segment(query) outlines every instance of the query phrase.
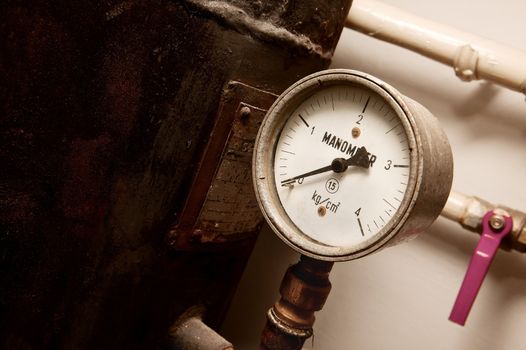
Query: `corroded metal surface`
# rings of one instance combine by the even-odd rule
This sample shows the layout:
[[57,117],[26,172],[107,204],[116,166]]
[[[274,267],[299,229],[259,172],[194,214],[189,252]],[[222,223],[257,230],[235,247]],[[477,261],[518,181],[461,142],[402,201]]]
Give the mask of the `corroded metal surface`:
[[238,31],[251,35],[261,40],[277,42],[292,48],[297,47],[308,50],[330,60],[334,51],[341,32],[340,23],[331,19],[336,18],[340,19],[343,13],[348,13],[348,4],[342,1],[313,2],[309,1],[289,1],[273,0],[248,2],[243,0],[187,0],[197,8],[219,19],[224,23]]
[[267,323],[262,333],[260,350],[300,350],[305,342],[313,333],[312,327],[315,320],[314,313],[322,309],[331,289],[331,285],[328,277],[334,262],[319,261],[302,255],[300,261],[288,269],[282,281],[280,289],[281,298],[269,311],[267,317]]
[[[172,251],[166,243],[166,237],[185,201],[201,156],[214,124],[223,88],[228,81],[237,80],[258,89],[278,93],[300,77],[328,66],[328,56],[301,45],[291,46],[289,42],[240,29],[211,14],[212,10],[190,1],[152,1],[148,0],[104,1],[63,0],[48,2],[26,0],[0,3],[0,106],[1,110],[0,143],[0,349],[149,349],[161,347],[171,324],[194,303],[204,303],[207,308],[204,320],[213,327],[220,323],[253,244],[253,237],[205,254]],[[283,1],[289,12],[253,12],[248,9],[260,6],[255,2],[235,2],[262,22],[269,22],[319,45],[325,53],[333,50],[350,2],[341,0],[332,3],[338,13],[309,0],[297,5]],[[310,22],[315,7],[317,23],[324,23],[332,40],[321,40],[314,26],[297,24]]]
[[187,199],[175,226],[170,232],[170,240],[173,247],[179,250],[221,248],[211,244],[243,239],[256,234],[263,218],[255,199],[251,175],[251,167],[253,147],[259,126],[266,112],[277,96],[238,82],[230,82],[223,93],[217,119],[210,137],[202,156]]
[[195,315],[191,315],[192,310],[191,310],[181,316],[181,319],[172,326],[169,332],[170,336],[170,344],[167,350],[234,350],[233,345],[222,337],[203,322],[201,316],[201,312]]

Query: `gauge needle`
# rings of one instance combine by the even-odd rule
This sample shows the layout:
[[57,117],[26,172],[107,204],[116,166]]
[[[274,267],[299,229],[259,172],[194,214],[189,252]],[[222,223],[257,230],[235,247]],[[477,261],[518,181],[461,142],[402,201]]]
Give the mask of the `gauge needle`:
[[369,160],[368,153],[365,147],[360,147],[353,156],[347,159],[341,158],[335,158],[331,163],[331,165],[320,168],[297,176],[281,181],[282,186],[288,185],[294,183],[298,179],[307,177],[326,172],[331,170],[337,173],[345,172],[349,166],[356,166],[365,168],[369,168],[370,163]]

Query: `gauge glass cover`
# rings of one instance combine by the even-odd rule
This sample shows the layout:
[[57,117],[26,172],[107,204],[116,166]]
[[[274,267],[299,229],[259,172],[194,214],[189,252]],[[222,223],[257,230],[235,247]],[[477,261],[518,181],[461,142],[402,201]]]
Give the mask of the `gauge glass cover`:
[[[400,207],[408,186],[410,166],[410,147],[406,131],[396,111],[378,94],[364,87],[358,86],[335,85],[320,89],[306,99],[293,111],[282,129],[276,144],[274,162],[274,181],[281,204],[288,216],[305,235],[323,244],[335,246],[355,246],[378,234],[391,220]],[[348,166],[345,171],[337,172],[331,170],[292,181],[288,179],[328,166],[336,159],[349,159],[356,155],[362,146],[366,149],[368,161],[367,166]]]
[[254,159],[256,194],[267,220],[276,233],[288,244],[301,253],[326,260],[345,260],[360,257],[382,247],[401,229],[415,202],[415,191],[422,167],[417,140],[414,132],[415,122],[401,95],[386,84],[375,78],[361,72],[336,70],[318,73],[299,81],[282,94],[268,112],[259,133]]

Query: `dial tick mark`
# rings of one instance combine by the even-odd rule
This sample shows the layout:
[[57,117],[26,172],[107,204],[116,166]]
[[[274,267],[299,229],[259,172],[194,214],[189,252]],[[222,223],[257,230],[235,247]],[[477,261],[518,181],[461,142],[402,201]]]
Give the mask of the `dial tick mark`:
[[309,125],[306,121],[301,114],[298,114],[299,117],[308,128],[309,126]]
[[388,201],[384,198],[383,199],[384,203],[385,202],[391,207],[396,210],[396,207],[393,205]]
[[364,236],[364,233],[362,225],[360,218],[357,218],[357,219],[361,233],[362,236]]
[[386,132],[385,134],[387,134],[392,131],[400,125],[399,123],[393,127]]
[[362,111],[362,114],[366,112],[365,111],[369,103],[371,97],[369,96],[367,99],[367,100],[364,107]]

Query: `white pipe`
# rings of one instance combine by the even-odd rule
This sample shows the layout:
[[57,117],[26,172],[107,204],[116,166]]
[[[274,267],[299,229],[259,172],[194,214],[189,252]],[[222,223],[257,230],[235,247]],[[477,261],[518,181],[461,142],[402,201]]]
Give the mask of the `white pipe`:
[[482,220],[485,213],[493,207],[493,205],[479,198],[465,195],[455,191],[451,191],[445,206],[442,211],[441,216],[457,222],[471,230],[477,230],[481,228]]
[[462,194],[457,192],[451,191],[445,206],[442,211],[441,215],[453,221],[460,222],[462,217],[464,216],[467,208],[468,197]]
[[403,47],[412,50],[432,59],[453,67],[457,76],[462,80],[469,81],[476,79],[485,79],[526,94],[526,53],[431,21],[427,20],[374,0],[354,0],[346,21],[346,27],[356,30],[365,34]]

